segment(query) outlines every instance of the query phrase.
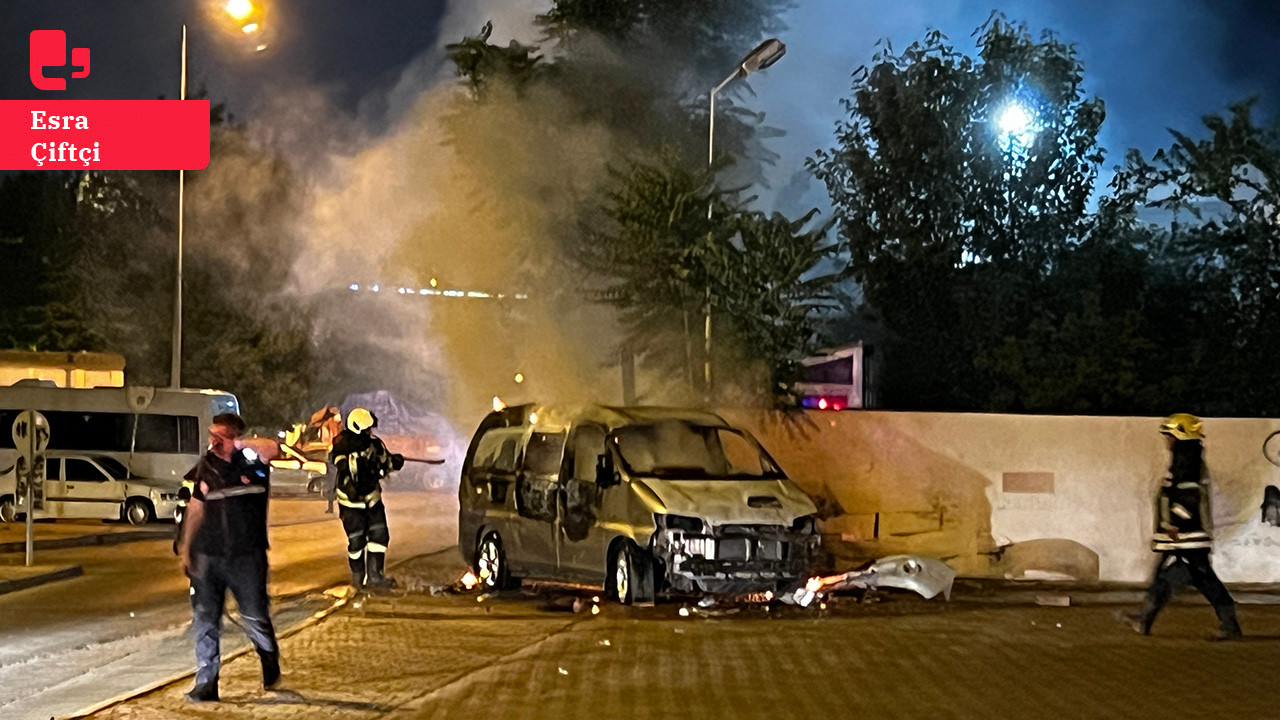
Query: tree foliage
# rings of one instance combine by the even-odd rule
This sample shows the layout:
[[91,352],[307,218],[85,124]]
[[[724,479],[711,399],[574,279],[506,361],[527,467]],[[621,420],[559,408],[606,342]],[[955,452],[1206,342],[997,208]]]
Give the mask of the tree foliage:
[[[1011,24],[996,14],[977,33],[977,58],[960,52],[937,30],[897,55],[886,43],[870,64],[854,72],[852,96],[844,102],[847,116],[836,127],[836,146],[812,157],[809,168],[824,182],[835,206],[842,246],[848,255],[848,270],[889,329],[883,395],[896,406],[927,408],[988,408],[997,390],[991,373],[978,372],[973,359],[1021,333],[1046,312],[1045,279],[1085,233],[1088,201],[1102,154],[1095,140],[1104,116],[1102,101],[1083,97],[1083,69],[1074,47],[1045,32],[1035,39],[1024,26]],[[1034,135],[1001,134],[999,118],[1014,103],[1030,114]]]
[[645,360],[698,388],[705,359],[702,323],[709,311],[712,317],[714,382],[733,387],[720,393],[786,407],[798,404],[791,387],[800,378],[800,360],[817,348],[818,313],[830,306],[835,276],[821,273],[835,247],[827,241],[829,225],[810,228],[814,212],[797,219],[746,209],[737,194],[717,188],[712,170],[691,171],[669,156],[658,162],[637,161],[614,173],[617,183],[603,210],[604,220],[586,233],[577,257],[604,283],[599,296],[619,309],[633,342],[647,349]]
[[[975,58],[959,53],[936,31],[898,55],[887,47],[857,73],[834,149],[818,153],[810,165],[833,197],[850,275],[858,280],[888,335],[881,396],[890,407],[1034,412],[1160,414],[1175,408],[1210,414],[1277,414],[1280,406],[1270,389],[1280,380],[1280,330],[1280,216],[1280,141],[1253,123],[1251,102],[1235,105],[1224,115],[1207,115],[1201,135],[1172,130],[1172,144],[1149,159],[1132,149],[1094,210],[1089,203],[1102,154],[1095,141],[1103,118],[1103,103],[1082,94],[1083,70],[1073,48],[1046,31],[1038,39],[996,14],[979,31]],[[1009,96],[1031,110],[1035,136],[998,135],[991,122]]]

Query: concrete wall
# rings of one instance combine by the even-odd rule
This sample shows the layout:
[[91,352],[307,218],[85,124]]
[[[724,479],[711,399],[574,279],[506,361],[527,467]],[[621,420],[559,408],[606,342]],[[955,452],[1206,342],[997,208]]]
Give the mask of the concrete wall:
[[[822,525],[828,545],[847,560],[916,551],[947,558],[965,576],[1034,577],[1036,571],[1063,573],[1084,579],[1140,582],[1149,579],[1155,557],[1149,548],[1154,493],[1168,466],[1167,450],[1157,431],[1159,418],[913,413],[871,411],[809,412],[796,422],[770,413],[723,412],[731,422],[750,429],[796,482],[815,498],[827,516]],[[1215,568],[1226,582],[1280,582],[1280,529],[1260,522],[1259,508],[1266,484],[1280,485],[1280,471],[1261,454],[1262,442],[1280,423],[1270,419],[1206,419],[1206,461],[1214,482]]]

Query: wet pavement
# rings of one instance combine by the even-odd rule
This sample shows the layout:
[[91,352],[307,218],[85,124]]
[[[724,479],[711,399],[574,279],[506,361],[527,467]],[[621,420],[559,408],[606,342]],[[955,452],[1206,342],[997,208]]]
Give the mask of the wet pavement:
[[[221,703],[189,705],[181,696],[191,683],[185,679],[97,713],[93,718],[459,718],[720,718],[841,717],[908,718],[1062,718],[1275,717],[1270,670],[1280,649],[1280,606],[1244,604],[1239,612],[1248,637],[1240,643],[1211,643],[1204,640],[1215,624],[1211,610],[1194,596],[1182,596],[1160,619],[1153,637],[1139,637],[1114,620],[1115,605],[1096,602],[1063,607],[1010,601],[991,584],[958,584],[951,604],[887,590],[867,598],[839,597],[822,608],[723,604],[704,609],[691,602],[667,601],[647,609],[592,602],[592,590],[539,585],[497,596],[440,592],[464,570],[453,549],[417,558],[395,569],[405,587],[393,593],[363,597],[283,642],[284,690],[263,691],[256,657],[238,657],[223,668]],[[1137,598],[1133,590],[1102,589],[1120,599]],[[1016,590],[1043,596],[1045,587]]]

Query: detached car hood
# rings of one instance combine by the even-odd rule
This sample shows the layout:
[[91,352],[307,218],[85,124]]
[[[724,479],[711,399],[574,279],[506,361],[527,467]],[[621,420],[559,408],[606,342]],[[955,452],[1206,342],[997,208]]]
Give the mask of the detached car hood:
[[677,480],[644,478],[632,481],[641,483],[656,495],[670,514],[698,517],[713,525],[734,524],[761,524],[788,525],[799,517],[816,513],[816,508],[812,501],[789,480]]

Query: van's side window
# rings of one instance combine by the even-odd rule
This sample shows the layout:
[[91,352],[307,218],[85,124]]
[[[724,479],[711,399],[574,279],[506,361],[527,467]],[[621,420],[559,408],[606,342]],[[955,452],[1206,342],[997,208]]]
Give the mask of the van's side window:
[[536,432],[531,435],[525,450],[521,472],[517,482],[517,508],[521,515],[544,522],[554,522],[556,515],[556,493],[557,479],[565,443],[565,435],[561,433],[542,433]]
[[606,434],[603,427],[593,425],[579,426],[574,430],[570,457],[572,478],[576,481],[587,483],[594,483],[596,479],[596,468],[598,460],[606,451],[605,442]]

